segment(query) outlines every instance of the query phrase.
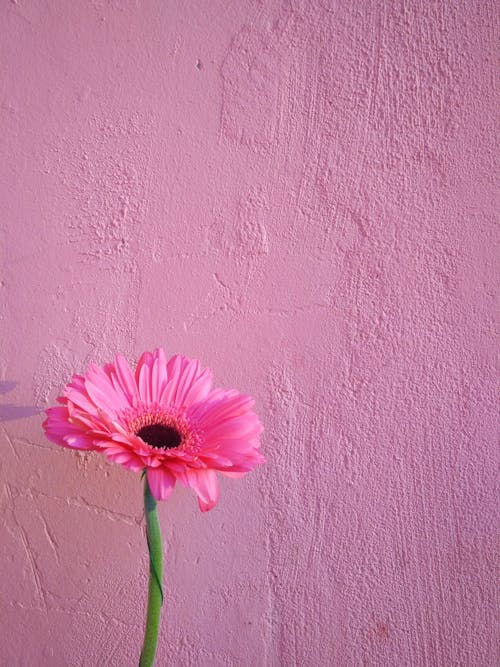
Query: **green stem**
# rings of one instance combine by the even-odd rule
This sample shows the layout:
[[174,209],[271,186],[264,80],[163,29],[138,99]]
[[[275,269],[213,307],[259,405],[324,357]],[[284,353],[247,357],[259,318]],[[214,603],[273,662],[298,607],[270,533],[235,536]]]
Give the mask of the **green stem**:
[[153,667],[157,644],[161,608],[163,601],[162,578],[162,541],[156,506],[156,501],[152,494],[145,474],[144,496],[146,523],[146,534],[150,560],[149,577],[148,602],[145,633],[144,641],[140,659],[139,667]]

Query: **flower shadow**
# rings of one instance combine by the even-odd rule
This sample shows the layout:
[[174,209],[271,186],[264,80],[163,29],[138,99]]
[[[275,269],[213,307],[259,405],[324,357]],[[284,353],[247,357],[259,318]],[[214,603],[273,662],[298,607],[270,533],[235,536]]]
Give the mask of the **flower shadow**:
[[13,404],[6,404],[4,405],[0,405],[0,421],[9,421],[23,418],[33,416],[42,412],[43,411],[35,406],[17,406]]
[[0,394],[4,394],[9,392],[13,390],[17,385],[18,383],[14,381],[10,381],[6,380],[7,381],[0,381]]
[[[42,412],[42,410],[35,406],[21,406],[10,403],[0,405],[0,422],[15,420],[36,415]],[[0,395],[6,394],[14,389],[18,383],[14,381],[5,380],[0,382]]]

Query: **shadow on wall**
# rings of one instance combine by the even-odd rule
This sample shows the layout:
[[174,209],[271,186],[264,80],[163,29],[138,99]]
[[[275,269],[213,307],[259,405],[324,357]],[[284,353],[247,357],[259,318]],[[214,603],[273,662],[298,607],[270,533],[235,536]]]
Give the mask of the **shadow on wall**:
[[[0,421],[9,421],[32,416],[41,413],[41,409],[35,406],[20,406],[10,403],[0,404]],[[18,383],[14,381],[7,381],[9,380],[0,382],[0,395],[6,394],[14,389]]]

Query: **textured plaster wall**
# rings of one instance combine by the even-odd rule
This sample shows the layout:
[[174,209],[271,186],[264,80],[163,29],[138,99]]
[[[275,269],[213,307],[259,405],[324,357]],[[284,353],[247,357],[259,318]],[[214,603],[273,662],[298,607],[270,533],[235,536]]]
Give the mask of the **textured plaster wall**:
[[131,360],[156,345],[201,359],[213,368],[217,383],[254,394],[266,429],[263,444],[269,464],[239,482],[223,479],[219,506],[207,515],[200,514],[192,493],[181,489],[160,510],[165,537],[166,595],[158,665],[213,667],[490,666],[498,663],[494,626],[496,385],[493,336],[495,239],[495,52],[499,23],[498,5],[491,1],[231,1],[5,0],[0,4],[0,82],[1,332],[1,665],[136,666],[144,616],[147,565],[139,477],[92,455],[58,449],[43,439],[41,414],[71,374],[122,350]]

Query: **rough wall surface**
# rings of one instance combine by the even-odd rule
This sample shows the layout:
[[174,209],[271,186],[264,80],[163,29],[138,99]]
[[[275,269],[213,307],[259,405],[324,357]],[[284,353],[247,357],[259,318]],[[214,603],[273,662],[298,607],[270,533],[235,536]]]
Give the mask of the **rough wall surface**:
[[0,205],[2,210],[0,408],[2,666],[136,666],[144,618],[147,567],[139,477],[92,455],[61,450],[43,439],[40,414],[71,375],[122,350],[132,360],[156,345],[198,358],[213,368],[217,382],[253,394],[266,428],[263,445],[269,464],[240,481],[222,480],[219,506],[202,516],[191,493],[180,490],[159,510],[165,536],[166,595],[158,664],[195,667],[450,666],[484,667],[499,664],[494,629],[496,380],[494,362],[495,160],[495,44],[498,39],[498,4],[487,0],[440,1],[330,0],[251,1],[6,0],[0,4]]

